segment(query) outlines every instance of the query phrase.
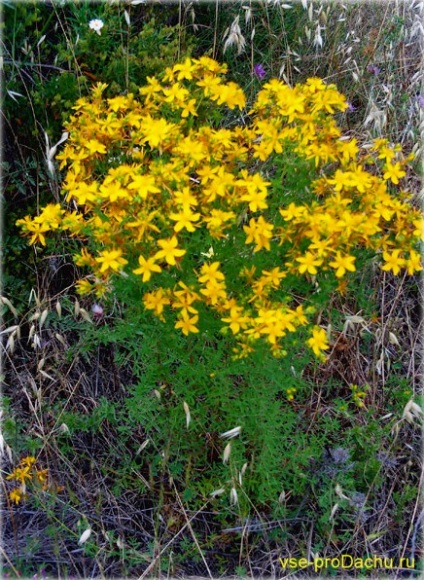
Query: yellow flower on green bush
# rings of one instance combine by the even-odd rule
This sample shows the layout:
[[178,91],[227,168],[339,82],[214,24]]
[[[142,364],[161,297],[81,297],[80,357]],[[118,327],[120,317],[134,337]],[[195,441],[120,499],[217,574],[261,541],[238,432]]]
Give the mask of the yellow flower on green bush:
[[329,346],[327,336],[327,334],[325,330],[321,328],[314,328],[312,332],[312,337],[306,341],[308,345],[319,358],[323,355],[323,351],[328,350]]
[[[66,233],[83,244],[74,261],[88,273],[76,286],[80,293],[113,291],[115,275],[124,273],[144,286],[143,306],[163,321],[171,316],[174,327],[187,335],[200,332],[198,324],[207,313],[226,325],[238,342],[237,356],[247,356],[257,341],[265,341],[276,356],[282,356],[285,336],[314,321],[297,294],[297,280],[324,276],[340,287],[348,273],[355,272],[357,255],[364,248],[382,257],[382,268],[396,275],[405,270],[410,276],[421,270],[417,245],[422,236],[420,211],[411,205],[408,193],[398,188],[409,158],[404,158],[400,147],[378,138],[370,147],[361,147],[357,140],[343,136],[334,115],[347,109],[347,102],[334,85],[314,77],[292,88],[276,78],[264,84],[252,104],[237,83],[226,80],[227,67],[208,57],[188,58],[147,81],[136,93],[105,99],[106,85],[97,84],[89,97],[78,99],[66,128],[71,136],[57,158],[65,174],[62,184],[64,204],[48,204],[35,218],[25,217],[17,222],[31,243],[47,245],[46,233]],[[285,162],[299,166],[299,177],[310,179],[306,195],[293,196],[285,182]],[[307,343],[319,358],[328,347],[325,330],[314,327]]]
[[116,272],[120,270],[124,265],[128,263],[126,259],[122,257],[122,250],[119,249],[115,250],[102,250],[100,257],[94,259],[100,264],[100,273],[106,273],[112,271]]
[[32,456],[27,456],[22,458],[12,472],[6,478],[7,481],[15,481],[20,485],[12,489],[8,494],[9,498],[13,503],[18,504],[28,497],[28,489],[41,486],[41,489],[46,490],[48,487],[48,469],[39,469],[35,466],[36,462],[36,458]]

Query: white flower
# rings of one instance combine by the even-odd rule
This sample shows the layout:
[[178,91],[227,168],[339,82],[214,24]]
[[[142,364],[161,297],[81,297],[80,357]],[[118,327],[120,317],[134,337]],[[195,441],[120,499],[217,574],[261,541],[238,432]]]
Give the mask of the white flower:
[[101,35],[101,30],[104,25],[103,21],[99,19],[94,19],[89,22],[89,28],[93,30],[99,35]]

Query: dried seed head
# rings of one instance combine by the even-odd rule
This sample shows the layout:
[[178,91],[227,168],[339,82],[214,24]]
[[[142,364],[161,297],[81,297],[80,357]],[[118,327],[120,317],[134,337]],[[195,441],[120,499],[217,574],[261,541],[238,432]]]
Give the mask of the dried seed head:
[[247,25],[250,21],[252,17],[252,11],[251,7],[247,6],[242,6],[242,7],[245,11],[245,22]]
[[238,502],[238,495],[236,489],[233,487],[232,486],[230,493],[230,501],[232,505],[236,505]]
[[333,521],[334,519],[334,517],[339,507],[340,506],[336,503],[333,507],[331,511],[330,517],[330,521]]
[[49,312],[50,311],[46,308],[42,313],[39,322],[39,324],[40,330],[44,324],[45,321]]
[[212,492],[210,494],[211,497],[216,497],[223,494],[225,491],[224,487],[219,489],[215,490]]
[[184,401],[183,404],[184,411],[186,415],[186,425],[188,429],[190,422],[191,418],[190,411],[188,404]]
[[343,492],[343,491],[340,485],[338,484],[336,484],[335,491],[336,495],[340,497],[342,499],[349,499]]
[[91,528],[89,528],[84,531],[79,540],[78,543],[80,545],[84,544],[89,538],[90,537],[92,532]]
[[10,351],[12,353],[14,352],[15,344],[14,336],[15,335],[11,334],[8,339],[7,343],[6,344],[6,350]]
[[419,419],[423,412],[420,406],[418,405],[411,399],[406,405],[403,412],[402,419],[403,419],[407,420],[410,424],[414,423],[414,419]]
[[33,324],[30,328],[28,339],[28,343],[30,341],[35,332],[35,325]]
[[18,325],[13,325],[0,332],[0,335],[10,333],[14,333],[18,327]]
[[8,298],[2,296],[1,295],[0,300],[3,304],[7,305],[11,312],[13,313],[14,317],[18,317],[18,313],[16,309],[13,306]]
[[59,333],[55,333],[55,336],[58,341],[64,346],[66,347],[66,343],[64,339]]
[[234,428],[221,434],[221,438],[226,439],[230,439],[235,437],[239,435],[241,431],[241,426],[238,426]]
[[141,445],[138,450],[137,449],[136,455],[138,455],[146,448],[150,441],[149,439],[146,439]]
[[[53,377],[44,371],[43,370],[39,370],[40,374],[53,381],[55,380],[54,377]],[[40,398],[41,396],[41,390],[40,392]]]
[[89,314],[84,308],[80,308],[79,310],[79,314],[80,314],[82,318],[88,322],[92,323],[93,322]]
[[223,457],[223,462],[225,465],[228,461],[231,453],[231,443],[228,443],[225,448],[224,450]]
[[224,38],[227,38],[224,44],[224,54],[229,47],[236,45],[239,56],[245,48],[246,43],[245,39],[242,34],[239,24],[239,15],[237,15],[235,19],[231,25],[229,29],[227,29],[224,35]]

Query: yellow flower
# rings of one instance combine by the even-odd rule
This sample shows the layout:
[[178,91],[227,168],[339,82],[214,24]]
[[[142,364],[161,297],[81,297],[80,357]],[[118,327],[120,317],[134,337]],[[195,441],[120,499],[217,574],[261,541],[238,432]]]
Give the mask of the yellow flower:
[[293,320],[299,325],[306,325],[308,321],[304,313],[304,311],[302,305],[299,305],[293,312]]
[[179,308],[183,311],[190,312],[193,314],[197,314],[198,311],[191,304],[200,298],[198,294],[194,291],[188,287],[181,280],[178,285],[183,289],[181,290],[175,290],[173,293],[177,300],[173,302],[172,307],[175,308]]
[[162,314],[164,306],[170,304],[170,300],[168,296],[164,293],[163,288],[159,288],[159,289],[153,292],[147,293],[144,295],[143,300],[144,305],[147,310],[153,310],[156,315],[158,316]]
[[138,259],[140,266],[139,268],[133,270],[133,273],[143,276],[142,280],[145,282],[149,281],[153,272],[161,272],[161,267],[157,264],[155,262],[153,257],[148,258],[147,261],[141,254]]
[[191,206],[198,206],[198,200],[189,187],[185,187],[180,191],[175,191],[174,196],[175,204],[180,205],[184,208],[188,208]]
[[19,465],[25,467],[30,467],[36,462],[36,458],[32,456],[26,456],[20,460]]
[[247,193],[241,196],[240,200],[249,202],[249,209],[254,212],[255,212],[261,209],[266,209],[268,206],[266,202],[267,192],[267,187],[271,183],[266,181],[258,174],[248,175],[246,170],[242,170],[241,174],[243,178],[237,181],[236,185],[243,187],[247,189]]
[[292,202],[285,210],[280,209],[279,211],[281,215],[285,221],[297,220],[299,218],[303,217],[308,212],[304,206],[296,206],[296,204]]
[[89,152],[91,154],[97,153],[104,154],[106,153],[106,149],[105,145],[101,143],[98,140],[94,139],[88,141],[84,143],[84,146]]
[[240,109],[244,108],[246,103],[246,99],[244,94],[241,88],[234,82],[230,82],[224,85],[217,85],[211,87],[211,98],[217,101],[218,105],[225,103],[230,109],[234,109],[236,106]]
[[399,256],[401,250],[395,249],[392,253],[385,251],[383,253],[383,258],[386,263],[382,266],[382,270],[387,271],[392,271],[396,276],[400,272],[401,268],[405,266],[405,260]]
[[233,307],[230,309],[230,313],[229,317],[221,318],[222,321],[228,323],[231,330],[232,330],[233,334],[237,334],[240,330],[246,328],[249,318],[242,315],[243,311],[241,307]]
[[211,74],[207,74],[195,84],[198,86],[203,87],[203,92],[206,97],[210,96],[213,92],[221,83],[221,79]]
[[16,467],[12,473],[5,478],[8,480],[14,480],[19,481],[23,484],[24,484],[26,480],[31,480],[32,476],[30,472],[30,466],[27,466],[23,467]]
[[388,180],[390,179],[395,185],[399,184],[399,178],[405,177],[406,173],[402,168],[401,164],[398,161],[397,163],[386,166],[386,171],[383,176],[384,180]]
[[329,265],[334,268],[337,269],[336,273],[336,277],[339,278],[343,277],[347,270],[352,272],[355,271],[354,260],[355,262],[355,256],[342,256],[338,251],[336,257],[331,263],[330,261]]
[[9,493],[9,497],[11,501],[12,501],[16,504],[20,503],[24,498],[25,496],[24,492],[19,488],[15,488]]
[[74,257],[74,261],[77,266],[83,267],[85,266],[92,267],[95,265],[95,261],[94,257],[90,254],[86,248],[82,248],[80,254],[75,254]]
[[140,131],[144,134],[143,142],[147,142],[152,147],[158,147],[174,133],[178,126],[169,123],[164,119],[154,119],[150,116],[145,117],[141,123]]
[[177,73],[177,80],[179,81],[184,79],[191,80],[193,79],[193,73],[196,69],[196,64],[190,58],[186,58],[184,63],[176,64],[172,69],[174,73]]
[[75,285],[76,287],[77,292],[79,295],[83,295],[88,294],[93,291],[94,288],[92,284],[87,280],[78,280]]
[[189,207],[185,206],[179,213],[173,213],[169,216],[171,220],[176,221],[174,228],[175,231],[178,232],[185,228],[189,232],[195,232],[195,227],[192,222],[198,221],[200,217],[200,213],[193,213]]
[[128,190],[122,187],[119,182],[111,182],[106,185],[101,185],[99,189],[99,193],[102,198],[108,201],[113,202],[123,199],[131,199],[131,195]]
[[212,209],[210,215],[203,218],[203,222],[205,222],[210,233],[214,238],[222,238],[226,236],[223,234],[223,230],[231,226],[231,221],[233,221],[236,216],[235,212],[230,211],[226,212],[218,209]]
[[48,475],[48,471],[47,469],[43,469],[41,470],[36,470],[36,477],[39,483],[44,483],[47,481]]
[[180,320],[175,323],[175,328],[181,328],[183,333],[187,336],[190,332],[193,333],[198,333],[199,329],[195,326],[199,319],[198,315],[194,315],[191,319],[186,311],[182,311]]
[[322,351],[328,350],[329,346],[326,333],[324,329],[316,327],[312,332],[312,337],[306,341],[308,345],[312,348],[313,352],[318,356],[322,356]]
[[101,256],[94,259],[101,265],[100,272],[103,273],[110,271],[117,271],[123,266],[129,262],[126,259],[122,258],[122,252],[119,248],[118,250],[110,250],[112,251],[105,250],[101,252]]
[[186,252],[186,250],[178,249],[178,240],[176,236],[170,237],[172,238],[158,240],[158,244],[162,249],[155,254],[154,258],[157,260],[164,258],[169,265],[176,265],[175,257],[182,257]]
[[160,189],[154,185],[155,183],[155,178],[151,175],[142,174],[144,175],[135,174],[132,181],[128,186],[128,189],[136,189],[138,194],[142,199],[146,199],[149,193],[160,193]]
[[225,284],[213,281],[207,283],[206,288],[203,288],[199,291],[205,296],[206,296],[211,305],[216,305],[219,299],[225,300],[227,296],[225,289]]
[[409,253],[409,258],[405,260],[405,265],[407,269],[408,275],[412,275],[416,272],[421,271],[423,268],[421,262],[421,257],[419,253],[412,249]]
[[220,266],[220,262],[215,262],[211,264],[204,264],[201,269],[201,273],[202,275],[198,278],[199,282],[203,283],[203,284],[211,282],[212,283],[224,280],[225,278],[224,274],[219,271]]
[[197,116],[197,113],[195,108],[196,104],[196,100],[194,99],[190,99],[189,101],[182,106],[181,116],[182,118],[186,118],[190,116],[190,115],[193,117]]
[[49,204],[44,207],[40,216],[36,218],[36,222],[46,224],[51,230],[59,228],[61,222],[61,218],[64,213],[64,209],[61,209],[60,204]]
[[270,251],[270,240],[272,236],[272,231],[274,226],[266,221],[261,215],[257,220],[253,218],[249,220],[249,226],[243,226],[244,231],[248,234],[245,243],[248,244],[254,242],[256,245],[254,249],[254,253],[264,248]]
[[320,266],[323,262],[323,260],[319,258],[313,253],[308,251],[305,255],[300,257],[296,258],[296,261],[299,262],[298,271],[302,274],[306,272],[313,275],[317,275],[317,266]]
[[262,275],[260,280],[264,284],[270,284],[274,288],[278,288],[280,284],[280,280],[285,277],[286,277],[286,273],[282,272],[277,266],[270,271],[263,270]]
[[163,94],[164,92],[165,98],[165,102],[184,101],[189,94],[188,90],[183,87],[177,83],[172,85],[169,89],[164,89]]
[[130,94],[125,96],[121,95],[113,98],[108,98],[107,101],[109,109],[115,112],[126,110],[131,107],[133,100],[133,96],[134,95]]

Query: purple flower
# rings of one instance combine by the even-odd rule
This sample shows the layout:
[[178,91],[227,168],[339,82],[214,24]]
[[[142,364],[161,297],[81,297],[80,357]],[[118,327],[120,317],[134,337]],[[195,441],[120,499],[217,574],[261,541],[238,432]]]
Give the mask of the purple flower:
[[347,112],[353,112],[357,109],[356,108],[352,103],[348,102],[348,105]]
[[367,67],[368,72],[375,75],[376,77],[381,71],[381,70],[377,65],[371,64]]
[[420,94],[417,97],[418,104],[420,107],[424,107],[424,95]]
[[264,68],[261,64],[257,64],[255,65],[254,66],[254,72],[257,77],[261,80],[266,76],[266,72]]
[[91,310],[94,318],[98,320],[103,317],[104,313],[104,310],[102,306],[96,303],[92,305]]

